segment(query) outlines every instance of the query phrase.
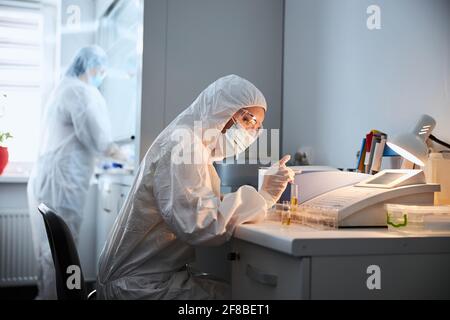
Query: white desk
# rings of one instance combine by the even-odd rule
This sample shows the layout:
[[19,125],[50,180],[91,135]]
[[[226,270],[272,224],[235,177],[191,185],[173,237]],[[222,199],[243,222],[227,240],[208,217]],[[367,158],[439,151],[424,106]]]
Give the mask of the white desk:
[[[244,225],[237,228],[232,243],[232,251],[239,256],[232,264],[232,282],[233,298],[238,299],[377,299],[450,298],[450,233],[438,234],[425,234],[407,235],[379,229],[320,231],[297,225],[284,227],[275,222],[265,222],[257,225]],[[381,289],[371,288],[379,272]],[[379,269],[374,276],[371,266]]]

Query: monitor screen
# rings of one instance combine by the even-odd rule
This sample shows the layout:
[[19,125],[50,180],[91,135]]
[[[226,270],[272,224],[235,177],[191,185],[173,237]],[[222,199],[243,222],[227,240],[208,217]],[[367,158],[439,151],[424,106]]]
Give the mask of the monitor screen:
[[376,178],[373,180],[367,182],[367,184],[371,184],[386,185],[391,183],[396,180],[405,175],[405,173],[386,172],[377,178]]

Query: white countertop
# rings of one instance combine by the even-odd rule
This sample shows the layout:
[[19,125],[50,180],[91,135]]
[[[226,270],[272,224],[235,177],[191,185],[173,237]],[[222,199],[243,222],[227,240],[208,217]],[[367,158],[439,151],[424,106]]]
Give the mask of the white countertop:
[[[119,171],[120,170],[109,170],[111,171],[96,172],[97,176],[102,177],[107,177],[113,179],[126,181],[127,183],[131,183],[135,177],[131,172],[123,170]],[[0,184],[27,184],[30,176],[26,175],[5,174],[0,176]]]
[[27,184],[29,179],[29,177],[27,176],[22,176],[16,175],[18,176],[11,175],[7,175],[9,176],[0,176],[0,184]]
[[314,229],[299,225],[282,226],[280,222],[265,221],[259,224],[248,224],[239,226],[235,232],[234,237],[238,239],[253,243],[280,252],[295,256],[315,256],[393,254],[415,254],[435,252],[439,253],[450,252],[450,233],[427,233],[407,234],[389,231],[385,229],[347,229],[324,231]]

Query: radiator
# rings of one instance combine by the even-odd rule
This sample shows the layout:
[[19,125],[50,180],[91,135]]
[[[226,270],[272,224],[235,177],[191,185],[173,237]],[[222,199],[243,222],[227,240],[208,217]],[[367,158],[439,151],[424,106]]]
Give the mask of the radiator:
[[0,287],[17,286],[30,285],[35,284],[37,279],[36,268],[36,261],[33,246],[29,214],[28,210],[9,209],[1,208],[0,215]]

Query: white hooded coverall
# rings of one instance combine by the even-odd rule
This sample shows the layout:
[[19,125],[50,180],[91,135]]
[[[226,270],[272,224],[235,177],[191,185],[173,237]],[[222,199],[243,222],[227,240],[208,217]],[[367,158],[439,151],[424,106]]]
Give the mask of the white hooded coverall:
[[[214,246],[222,244],[229,239],[238,225],[245,223],[262,221],[267,210],[266,200],[253,187],[243,186],[237,192],[226,195],[222,201],[220,197],[220,180],[213,166],[212,152],[222,130],[235,113],[240,109],[251,106],[259,106],[267,110],[265,98],[253,84],[235,75],[231,75],[220,79],[212,84],[181,114],[161,133],[148,151],[141,165],[132,189],[116,222],[101,255],[97,287],[99,299],[206,299],[229,298],[228,288],[224,283],[197,278],[188,272],[185,266],[195,260],[194,246]],[[178,129],[187,130],[193,137],[191,144],[184,147],[183,153],[201,155],[204,160],[200,163],[177,163],[173,161],[175,146],[177,142],[174,136]],[[217,135],[207,141],[203,134],[206,129],[217,129]],[[201,122],[202,130],[194,130],[194,124]]]

